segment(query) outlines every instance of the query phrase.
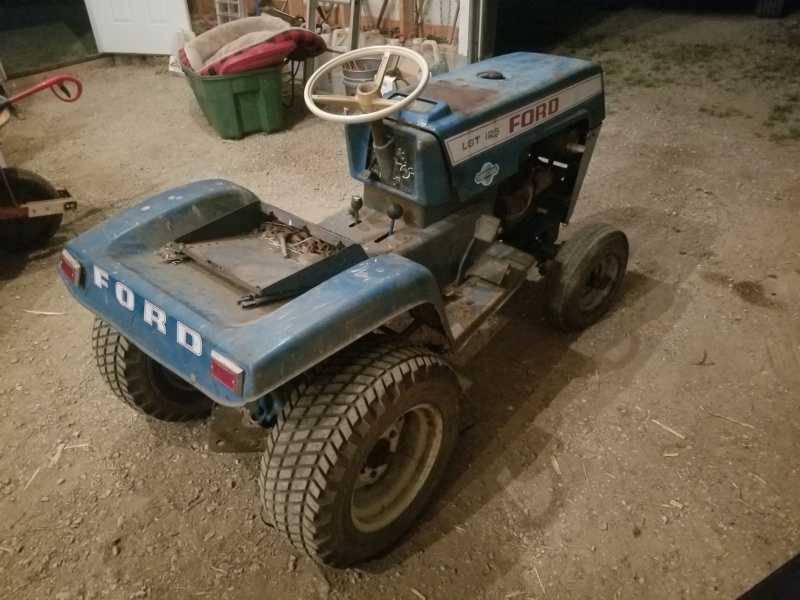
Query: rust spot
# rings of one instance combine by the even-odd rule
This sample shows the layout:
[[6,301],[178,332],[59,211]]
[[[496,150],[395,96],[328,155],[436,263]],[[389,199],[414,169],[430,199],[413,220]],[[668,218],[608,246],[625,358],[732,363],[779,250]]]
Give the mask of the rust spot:
[[425,89],[424,96],[427,98],[447,103],[453,112],[466,112],[479,109],[500,96],[498,92],[492,90],[477,88],[466,85],[457,85],[450,81],[443,81],[439,82],[431,82]]

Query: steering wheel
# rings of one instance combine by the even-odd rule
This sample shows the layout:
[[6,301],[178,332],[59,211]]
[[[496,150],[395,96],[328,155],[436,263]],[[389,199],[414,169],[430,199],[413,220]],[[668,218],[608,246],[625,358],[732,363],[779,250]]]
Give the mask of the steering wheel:
[[[418,98],[427,84],[430,72],[427,62],[419,53],[407,48],[395,46],[372,46],[348,52],[326,63],[309,78],[304,91],[304,100],[311,112],[320,118],[334,122],[349,124],[363,123],[380,120],[404,109]],[[314,94],[314,90],[320,78],[329,74],[336,68],[355,60],[380,53],[384,54],[374,80],[360,83],[355,96],[327,95]],[[408,58],[415,62],[420,68],[419,82],[411,92],[400,100],[384,99],[381,93],[381,87],[390,61],[392,57]],[[322,110],[319,104],[344,108],[356,108],[361,110],[363,114],[340,115]]]

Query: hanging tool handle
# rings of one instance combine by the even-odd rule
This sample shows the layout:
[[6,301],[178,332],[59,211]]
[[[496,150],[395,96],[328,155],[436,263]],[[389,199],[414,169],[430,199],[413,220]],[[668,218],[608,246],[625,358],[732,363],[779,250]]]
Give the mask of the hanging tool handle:
[[405,46],[407,41],[409,37],[407,34],[403,33],[396,33],[393,37],[393,39],[395,39],[399,40],[402,46]]
[[45,89],[50,88],[58,99],[67,102],[75,102],[82,94],[82,85],[79,80],[74,77],[67,75],[58,75],[47,79],[34,86],[15,95],[7,99],[0,99],[0,110],[12,105],[27,97],[37,93]]
[[387,7],[389,3],[389,0],[383,0],[383,2],[380,10],[379,15],[375,24],[375,29],[380,32],[382,24]]

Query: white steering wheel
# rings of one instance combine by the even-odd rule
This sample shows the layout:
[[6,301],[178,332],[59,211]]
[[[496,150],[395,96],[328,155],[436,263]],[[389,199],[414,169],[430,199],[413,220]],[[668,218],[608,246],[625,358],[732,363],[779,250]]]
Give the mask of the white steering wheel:
[[[430,72],[427,62],[419,53],[407,48],[387,45],[366,47],[348,52],[326,63],[309,78],[304,91],[304,100],[310,111],[320,118],[334,122],[349,124],[363,123],[380,120],[404,109],[418,98],[427,84]],[[318,95],[313,92],[320,78],[328,74],[336,68],[354,60],[383,53],[382,61],[374,79],[360,84],[355,96],[327,95]],[[420,67],[419,82],[411,93],[399,100],[384,99],[380,91],[390,60],[394,56],[411,59]],[[317,104],[339,107],[360,109],[363,114],[336,114],[322,110]]]

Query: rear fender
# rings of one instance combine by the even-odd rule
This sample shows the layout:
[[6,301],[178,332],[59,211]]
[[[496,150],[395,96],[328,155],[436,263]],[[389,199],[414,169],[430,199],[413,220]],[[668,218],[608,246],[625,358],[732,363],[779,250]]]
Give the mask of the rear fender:
[[[418,307],[428,313],[435,312],[450,343],[452,338],[438,286],[432,274],[423,266],[397,254],[386,254],[365,261],[335,276],[278,309],[268,319],[269,331],[261,331],[258,325],[241,328],[216,347],[224,353],[226,342],[241,356],[241,349],[248,348],[253,355],[248,357],[243,397],[247,401],[262,396],[290,380],[365,335],[377,329],[392,319]],[[270,344],[263,344],[264,334],[269,335]]]
[[[67,287],[79,302],[104,319],[154,359],[193,384],[218,403],[236,407],[264,396],[359,338],[414,308],[429,324],[439,321],[451,344],[452,339],[437,282],[430,270],[411,260],[392,253],[368,259],[336,275],[308,291],[269,310],[254,309],[253,319],[236,327],[207,318],[157,286],[145,272],[137,272],[127,263],[130,256],[150,252],[219,218],[258,201],[252,193],[229,182],[212,180],[197,183],[163,193],[123,212],[67,244],[67,249],[87,270],[83,284],[76,286],[67,281]],[[211,376],[211,350],[216,350],[244,370],[245,375],[241,394],[228,389]],[[148,303],[167,314],[164,330],[143,318]],[[189,338],[181,341],[178,330],[189,333]],[[130,306],[119,297],[123,288]],[[192,293],[191,285],[187,284],[186,294]]]
[[204,180],[168,190],[133,206],[114,216],[104,223],[82,234],[79,239],[82,248],[94,258],[101,256],[126,256],[139,251],[152,251],[232,212],[259,201],[258,197],[245,188],[224,180]]

